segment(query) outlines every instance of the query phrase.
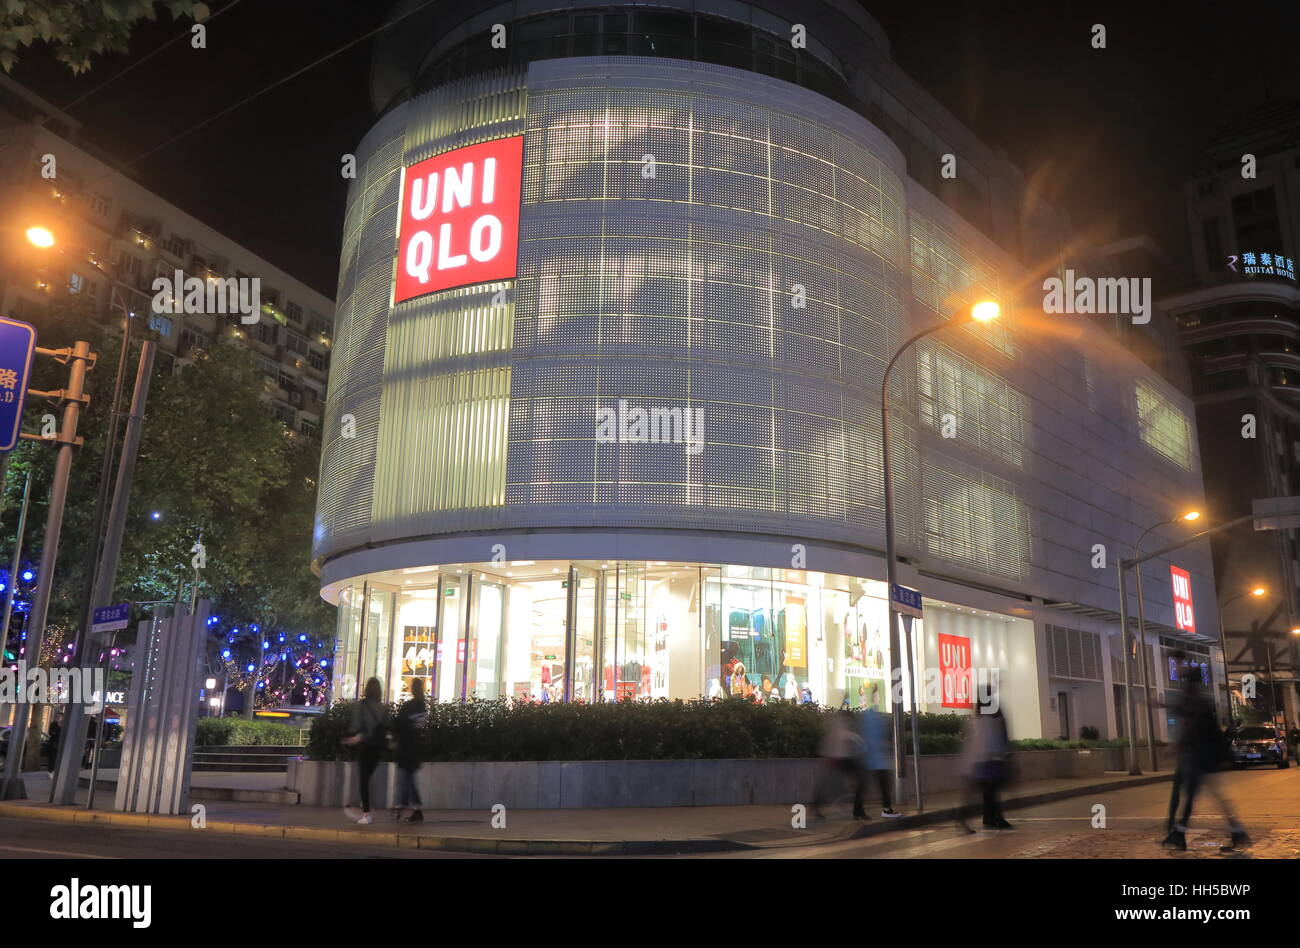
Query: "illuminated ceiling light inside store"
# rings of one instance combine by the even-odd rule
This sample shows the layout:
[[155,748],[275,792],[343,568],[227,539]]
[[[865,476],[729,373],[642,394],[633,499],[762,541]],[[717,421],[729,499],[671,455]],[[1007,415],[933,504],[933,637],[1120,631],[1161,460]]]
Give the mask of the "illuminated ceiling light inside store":
[[535,561],[512,561],[511,565],[517,567],[524,566],[528,566],[535,565]]
[[427,567],[409,568],[404,570],[403,572],[408,575],[438,571],[436,570],[440,567],[434,566],[429,566]]
[[1000,314],[1000,306],[997,302],[990,300],[983,300],[974,304],[971,309],[971,318],[977,321],[986,322],[997,318]]

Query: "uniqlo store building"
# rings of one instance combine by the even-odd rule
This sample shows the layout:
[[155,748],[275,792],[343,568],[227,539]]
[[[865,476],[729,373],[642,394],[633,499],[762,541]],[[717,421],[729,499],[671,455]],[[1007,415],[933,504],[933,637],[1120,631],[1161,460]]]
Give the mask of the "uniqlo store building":
[[[879,405],[885,363],[911,333],[945,319],[974,291],[1001,301],[1007,318],[987,327],[952,327],[907,351],[890,386],[900,578],[925,596],[910,663],[926,670],[996,669],[1013,736],[1123,732],[1123,672],[1114,570],[1094,568],[1096,544],[1127,555],[1142,529],[1201,499],[1190,403],[1177,386],[1077,316],[1067,344],[1017,314],[1042,304],[1015,249],[1053,247],[1051,228],[1020,206],[1019,174],[888,63],[888,38],[855,4],[714,1],[646,6],[515,3],[485,10],[452,3],[412,15],[379,46],[372,78],[378,121],[360,144],[347,206],[314,548],[324,598],[339,605],[334,697],[353,697],[371,676],[396,700],[421,676],[437,699],[632,700],[727,695],[885,708],[889,672]],[[1152,683],[1161,638],[1209,653],[1218,628],[1175,620],[1166,562],[1156,562],[1145,579]],[[1194,546],[1178,560],[1200,602],[1214,595],[1208,553]],[[922,694],[923,710],[969,710],[969,694]],[[956,154],[957,182],[942,183],[927,160]]]

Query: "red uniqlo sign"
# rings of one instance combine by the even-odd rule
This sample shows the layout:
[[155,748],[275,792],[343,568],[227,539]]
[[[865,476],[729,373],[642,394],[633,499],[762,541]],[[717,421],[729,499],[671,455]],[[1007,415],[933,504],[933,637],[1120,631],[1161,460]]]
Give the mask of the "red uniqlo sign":
[[397,272],[394,303],[439,290],[516,277],[523,136],[516,136],[460,148],[420,162],[405,169],[401,202]]
[[1192,596],[1189,573],[1175,566],[1170,566],[1172,582],[1173,600],[1177,628],[1181,631],[1194,632],[1195,628]]
[[941,707],[973,710],[974,706],[973,701],[971,675],[972,671],[970,641],[968,637],[939,633],[938,640],[942,681],[942,694]]

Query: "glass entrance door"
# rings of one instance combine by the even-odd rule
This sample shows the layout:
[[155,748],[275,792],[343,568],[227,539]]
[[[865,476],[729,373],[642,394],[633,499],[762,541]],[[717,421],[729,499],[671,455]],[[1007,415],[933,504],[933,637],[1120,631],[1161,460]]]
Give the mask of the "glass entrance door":
[[563,699],[590,703],[596,699],[597,678],[596,673],[597,639],[600,605],[601,570],[577,565],[570,566],[568,584],[568,616],[566,634],[566,661]]

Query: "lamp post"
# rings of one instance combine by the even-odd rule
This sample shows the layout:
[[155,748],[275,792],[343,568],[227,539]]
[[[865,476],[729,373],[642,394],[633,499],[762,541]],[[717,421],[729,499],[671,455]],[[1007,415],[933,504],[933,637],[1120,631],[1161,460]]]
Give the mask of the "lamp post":
[[[1247,592],[1236,594],[1219,604],[1218,612],[1220,623],[1220,641],[1224,665],[1225,690],[1227,690],[1227,696],[1229,723],[1231,723],[1231,698],[1228,661],[1228,654],[1226,646],[1226,631],[1224,623],[1224,615],[1228,606],[1234,602],[1244,598],[1248,595],[1257,598],[1264,596],[1267,591],[1265,587],[1256,586]],[[1270,689],[1272,684],[1270,678]]]
[[[1154,737],[1154,714],[1153,710],[1154,698],[1153,692],[1154,682],[1150,681],[1148,671],[1149,665],[1144,623],[1144,605],[1141,565],[1135,568],[1138,605],[1138,625],[1140,649],[1144,660],[1141,664],[1142,680],[1145,696],[1145,708],[1151,771],[1158,771],[1158,759]],[[1156,524],[1144,531],[1139,537],[1134,547],[1134,560],[1141,560],[1141,544],[1148,534],[1161,527],[1181,522],[1194,522],[1200,518],[1200,512],[1193,510],[1184,514]],[[1133,691],[1131,686],[1125,689],[1132,702]]]
[[[949,326],[963,324],[954,313],[954,318],[916,333],[903,342],[886,365],[881,392],[882,469],[886,549],[886,565],[889,602],[890,690],[893,716],[895,799],[901,795],[901,776],[903,763],[901,694],[894,700],[895,686],[901,683],[901,656],[898,614],[893,601],[893,590],[897,580],[895,537],[892,496],[890,433],[888,398],[890,375],[900,356],[916,342]],[[915,688],[916,668],[911,669],[915,786],[918,811],[922,809],[918,726]],[[996,302],[984,300],[974,304],[966,314],[968,321],[986,322],[998,317],[1001,309]]]

